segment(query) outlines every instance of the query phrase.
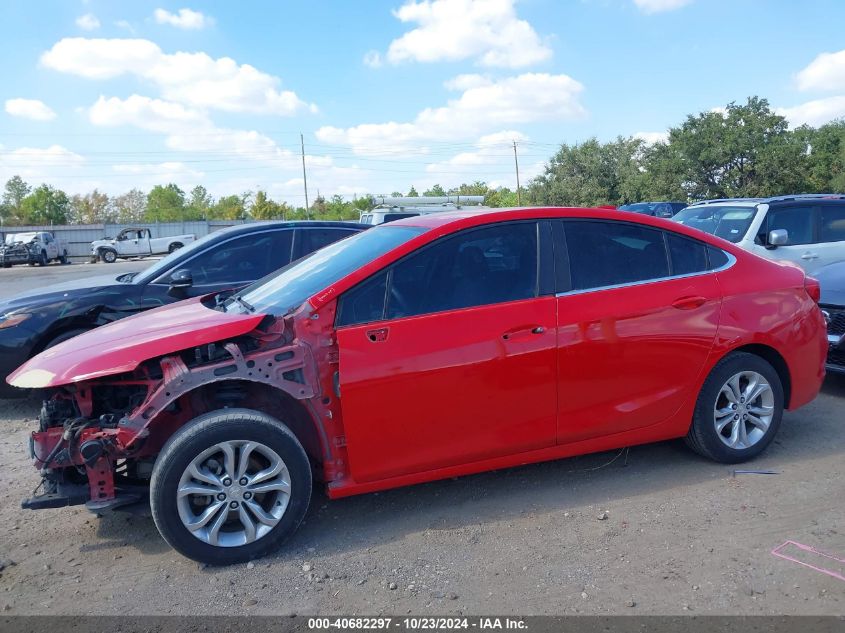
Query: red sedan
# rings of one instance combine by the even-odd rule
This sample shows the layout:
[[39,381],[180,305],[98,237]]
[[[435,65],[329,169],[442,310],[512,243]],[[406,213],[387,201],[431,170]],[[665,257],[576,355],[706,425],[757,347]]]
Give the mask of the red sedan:
[[158,530],[175,549],[195,560],[223,564],[255,558],[273,550],[296,529],[305,514],[315,477],[334,498],[504,467],[680,437],[704,457],[731,464],[755,457],[775,438],[784,409],[798,408],[815,398],[823,378],[827,342],[817,283],[796,267],[764,260],[720,239],[668,221],[609,210],[545,208],[431,214],[380,226],[332,245],[225,299],[220,294],[189,300],[116,322],[55,346],[26,363],[8,378],[15,387],[51,389],[32,443],[32,454],[44,477],[44,494],[25,501],[24,507],[39,508],[85,503],[96,513],[145,501],[147,493]]

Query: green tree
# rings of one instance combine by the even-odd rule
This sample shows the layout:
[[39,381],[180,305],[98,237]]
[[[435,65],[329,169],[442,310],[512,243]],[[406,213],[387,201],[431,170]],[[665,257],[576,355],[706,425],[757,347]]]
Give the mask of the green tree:
[[70,200],[63,190],[56,189],[46,184],[42,184],[33,191],[21,201],[21,222],[28,224],[47,225],[47,224],[67,224],[70,211]]
[[406,197],[419,197],[419,195],[417,191],[413,185],[412,185],[410,189],[406,195],[408,196]]
[[246,212],[246,206],[243,196],[235,195],[221,197],[209,210],[209,217],[213,219],[222,219],[227,220],[244,219]]
[[445,196],[447,195],[445,191],[439,184],[436,184],[427,190],[423,192],[423,196],[429,197],[434,196]]
[[115,222],[117,214],[111,203],[109,196],[95,189],[93,191],[84,195],[75,194],[70,201],[70,210],[69,217],[71,222],[82,224],[93,224],[111,222]]
[[184,193],[175,183],[170,183],[165,186],[157,185],[148,193],[144,219],[149,222],[165,222],[180,221],[185,219],[185,198]]
[[814,128],[803,126],[794,131],[805,154],[806,168],[806,191],[815,193],[836,192],[845,191],[845,120],[839,120]]
[[772,111],[767,100],[755,96],[748,98],[745,104],[729,103],[724,112],[712,111],[688,116],[682,125],[670,129],[667,148],[650,156],[659,160],[646,163],[645,168],[651,175],[652,182],[677,182],[691,199],[734,197],[765,196],[798,191],[804,188],[806,148],[795,135],[790,133],[786,119]]
[[569,206],[595,206],[609,204],[615,205],[641,198],[644,191],[640,166],[644,143],[640,139],[619,137],[614,141],[602,144],[594,137],[578,145],[562,145],[560,150],[553,156],[543,173],[530,183],[528,194],[534,204]]
[[147,195],[142,191],[138,189],[131,189],[131,190],[112,199],[112,207],[117,221],[121,223],[137,223],[143,221],[147,203]]
[[284,220],[292,210],[286,203],[278,203],[267,197],[266,191],[260,190],[256,192],[248,213],[255,219],[259,220],[282,219]]
[[205,187],[201,185],[197,185],[190,191],[190,197],[186,207],[186,219],[193,220],[199,220],[208,218],[209,210],[213,204],[213,199],[208,193]]
[[6,182],[2,200],[2,217],[4,222],[13,221],[20,221],[22,213],[21,205],[23,200],[31,191],[31,187],[19,176],[15,175]]

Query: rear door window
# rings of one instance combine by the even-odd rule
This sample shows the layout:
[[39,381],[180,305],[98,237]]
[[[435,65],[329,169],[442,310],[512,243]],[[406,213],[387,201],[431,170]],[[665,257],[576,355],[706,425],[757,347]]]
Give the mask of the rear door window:
[[685,275],[708,271],[708,261],[706,245],[702,242],[673,233],[667,232],[667,245],[669,249],[672,276]]
[[662,230],[621,222],[582,220],[564,221],[572,285],[573,290],[587,290],[664,278],[670,275],[669,260]]
[[297,229],[297,241],[295,259],[309,254],[337,241],[351,235],[357,231],[340,227],[326,227],[322,228],[303,228]]
[[845,241],[845,205],[822,205],[820,212],[820,242],[832,242]]

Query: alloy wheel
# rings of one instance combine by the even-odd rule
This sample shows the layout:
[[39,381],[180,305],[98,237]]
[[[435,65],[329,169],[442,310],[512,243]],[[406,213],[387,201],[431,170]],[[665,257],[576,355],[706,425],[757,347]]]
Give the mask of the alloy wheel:
[[177,488],[177,504],[179,516],[186,529],[197,538],[210,545],[220,547],[236,547],[254,542],[269,533],[281,520],[290,502],[291,484],[289,471],[281,457],[272,449],[257,441],[223,441],[205,450],[192,460],[183,472]]
[[772,387],[764,376],[754,371],[742,371],[731,376],[720,389],[714,407],[714,423],[718,438],[731,449],[742,450],[752,447],[765,436],[773,419],[775,399]]

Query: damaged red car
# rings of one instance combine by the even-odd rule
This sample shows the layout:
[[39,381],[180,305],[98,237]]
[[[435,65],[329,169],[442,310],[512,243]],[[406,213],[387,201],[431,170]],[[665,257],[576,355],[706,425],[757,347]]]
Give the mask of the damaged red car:
[[756,456],[775,438],[784,410],[798,408],[815,398],[823,379],[827,342],[817,283],[798,268],[762,259],[718,238],[664,220],[603,209],[546,208],[437,213],[387,224],[342,240],[225,299],[213,295],[181,302],[116,322],[60,344],[31,359],[8,378],[15,387],[47,389],[38,430],[32,434],[30,450],[43,479],[41,493],[23,502],[25,508],[50,508],[81,504],[98,513],[148,502],[163,538],[185,556],[216,565],[258,558],[278,547],[303,521],[315,479],[335,498],[494,469],[680,437],[697,453],[720,462],[739,462]]

